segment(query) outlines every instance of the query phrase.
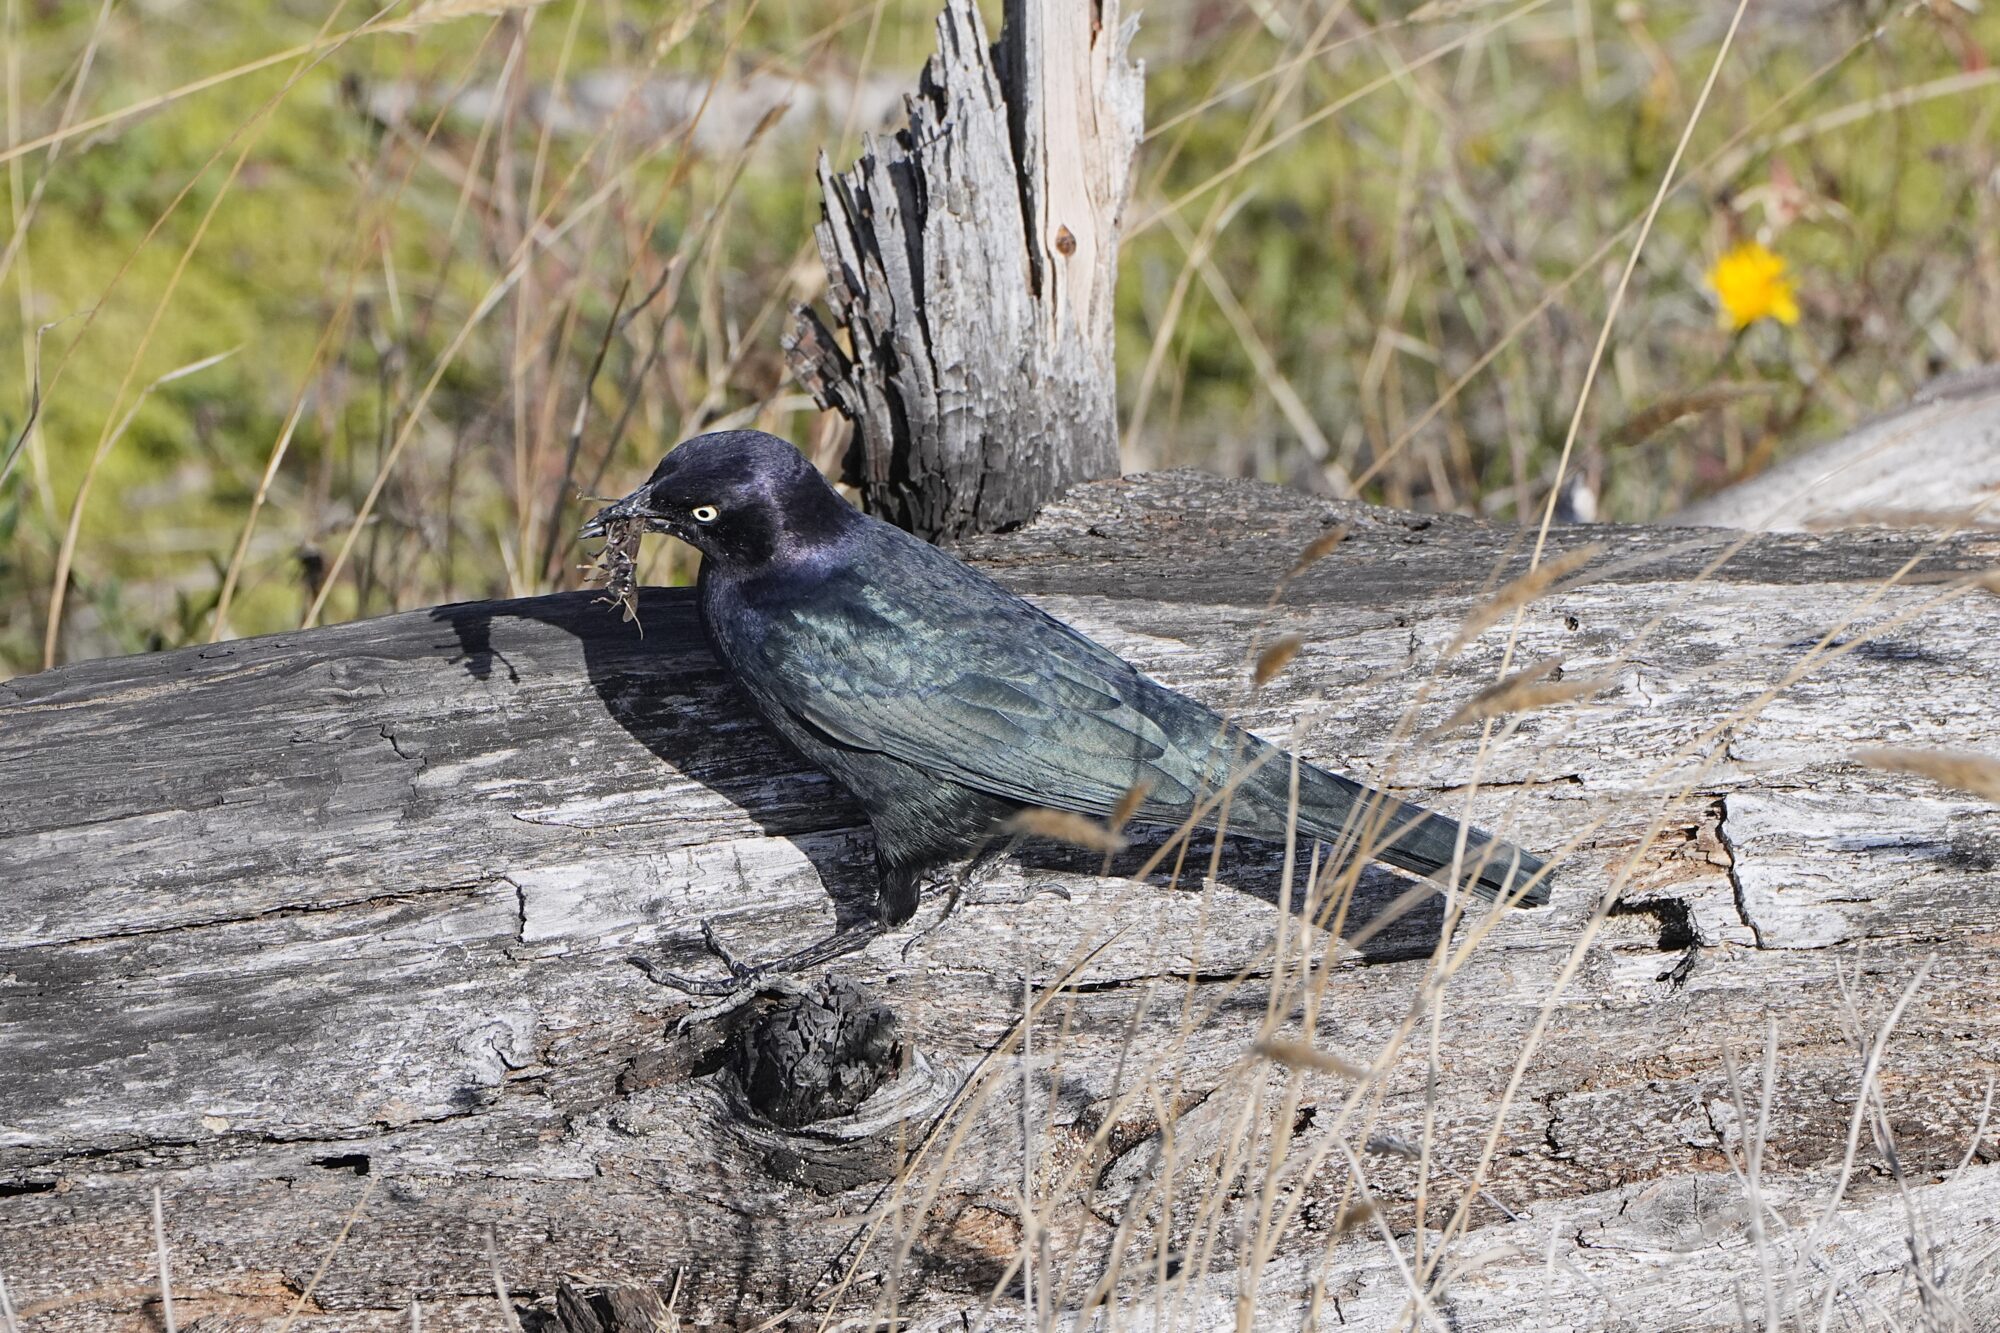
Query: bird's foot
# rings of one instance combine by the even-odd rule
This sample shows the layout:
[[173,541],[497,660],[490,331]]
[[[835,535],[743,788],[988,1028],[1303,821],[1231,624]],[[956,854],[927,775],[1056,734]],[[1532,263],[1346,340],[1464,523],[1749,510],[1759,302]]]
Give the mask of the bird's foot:
[[935,921],[915,931],[903,947],[902,955],[906,960],[914,948],[937,932],[966,904],[981,905],[996,903],[1017,905],[1026,903],[1043,893],[1050,893],[1070,902],[1072,894],[1058,881],[1027,881],[1019,892],[1000,897],[989,898],[973,895],[993,878],[1003,863],[1004,847],[981,854],[970,863],[937,877],[932,887],[947,892],[944,907]]
[[841,929],[796,951],[760,964],[750,965],[737,958],[716,933],[712,921],[702,921],[702,939],[707,950],[722,963],[728,974],[727,979],[692,977],[663,968],[655,959],[634,955],[627,960],[655,983],[715,1001],[685,1014],[678,1026],[682,1029],[728,1015],[764,991],[792,989],[789,976],[864,948],[883,929],[878,923],[870,922]]

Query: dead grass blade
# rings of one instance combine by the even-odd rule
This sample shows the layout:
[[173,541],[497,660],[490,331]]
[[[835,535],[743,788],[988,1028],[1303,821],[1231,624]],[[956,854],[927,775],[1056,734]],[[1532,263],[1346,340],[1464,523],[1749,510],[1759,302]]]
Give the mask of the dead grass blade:
[[1256,1043],[1252,1050],[1259,1057],[1296,1068],[1306,1068],[1334,1074],[1357,1082],[1367,1077],[1369,1070],[1303,1042],[1268,1039]]
[[1857,762],[1879,771],[1905,773],[1928,778],[1943,786],[1971,794],[1991,802],[2000,803],[2000,760],[1972,752],[1883,747],[1861,750],[1854,757]]
[[1776,392],[1779,386],[1768,382],[1723,382],[1704,386],[1665,398],[1635,412],[1623,423],[1605,435],[1602,442],[1606,447],[1628,447],[1639,444],[1681,419],[1753,397],[1768,396]]
[[2000,522],[1982,516],[1983,507],[1969,510],[1864,509],[1835,516],[1807,520],[1804,525],[1811,532],[1825,532],[1855,527],[1872,526],[1903,529],[1960,531],[1965,530],[2000,530]]
[[368,1180],[352,1210],[347,1215],[327,1252],[309,1280],[299,1292],[276,1333],[288,1333],[330,1267],[353,1227],[370,1200],[380,1176],[374,1174]]
[[1633,276],[1660,211],[1673,190],[1683,160],[1739,30],[1749,0],[1739,0],[1706,79],[1640,225],[1611,296],[1600,331],[1585,372],[1557,462],[1536,537],[1533,559],[1540,562],[1594,385],[1604,361]]
[[37,328],[32,344],[27,353],[29,398],[27,410],[21,426],[9,448],[4,460],[0,460],[0,486],[6,482],[23,450],[33,436],[38,423],[43,403],[43,390],[41,372],[41,345],[44,336],[54,324],[44,324]]
[[1046,838],[1093,851],[1110,854],[1124,850],[1128,840],[1111,828],[1073,812],[1032,807],[1018,812],[1006,822],[1007,831],[1017,834]]
[[1288,634],[1281,637],[1258,655],[1253,672],[1253,688],[1260,688],[1267,684],[1286,668],[1301,650],[1304,640],[1300,635]]
[[2000,67],[1989,66],[1931,80],[1923,84],[1895,89],[1788,126],[1763,141],[1742,147],[1725,160],[1717,174],[1735,175],[1751,163],[1807,139],[1888,111],[1899,110],[1925,101],[1980,90],[2000,80]]
[[1551,655],[1481,690],[1444,721],[1422,733],[1422,739],[1430,739],[1449,732],[1466,723],[1515,713],[1528,712],[1585,697],[1610,687],[1614,682],[1600,678],[1581,678],[1574,680],[1546,680],[1561,667],[1561,657]]
[[1477,46],[1496,31],[1546,5],[1549,0],[1530,0],[1477,28],[1468,31],[1399,64],[1397,68],[1303,116],[1253,149],[1240,154],[1227,166],[1138,221],[1124,235],[1127,242],[1149,229],[1168,212],[1176,212],[1243,172],[1246,168],[1353,104],[1386,87],[1401,82],[1411,74],[1467,46]]
[[550,0],[428,0],[416,8],[408,18],[393,23],[381,25],[378,31],[402,34],[418,33],[443,24],[470,17],[496,17],[541,8]]
[[1304,549],[1285,577],[1287,581],[1298,577],[1328,555],[1349,536],[1350,529],[1345,523],[1330,529],[1317,538]]
[[1114,831],[1121,830],[1137,812],[1151,791],[1151,784],[1142,781],[1134,784],[1122,795],[1107,822],[1109,828]]
[[162,1195],[159,1187],[155,1186],[152,1197],[152,1218],[157,1256],[157,1266],[162,1322],[166,1333],[177,1333],[177,1321],[172,1298],[169,1255],[164,1226]]
[[1447,651],[1447,656],[1455,654],[1507,614],[1535,600],[1560,580],[1582,568],[1605,550],[1601,543],[1591,543],[1539,564],[1502,587],[1492,596],[1471,611]]
[[1356,1230],[1379,1217],[1379,1207],[1371,1200],[1362,1200],[1348,1205],[1341,1210],[1335,1221],[1333,1229],[1336,1235],[1344,1235]]
[[44,669],[54,666],[65,600],[86,504],[95,478],[112,449],[123,436],[153,393],[165,385],[212,367],[235,353],[238,348],[232,348],[167,372],[155,379],[139,393],[123,416],[107,430],[91,459],[72,504],[68,522],[59,551],[51,589],[44,641]]
[[499,1257],[496,1231],[489,1226],[487,1234],[487,1255],[496,1298],[504,1327],[512,1333],[521,1333],[521,1327],[516,1316]]
[[110,1304],[144,1300],[155,1293],[155,1288],[142,1284],[133,1283],[101,1286],[83,1291],[45,1299],[24,1305],[18,1312],[19,1320],[32,1321],[43,1315],[94,1303]]

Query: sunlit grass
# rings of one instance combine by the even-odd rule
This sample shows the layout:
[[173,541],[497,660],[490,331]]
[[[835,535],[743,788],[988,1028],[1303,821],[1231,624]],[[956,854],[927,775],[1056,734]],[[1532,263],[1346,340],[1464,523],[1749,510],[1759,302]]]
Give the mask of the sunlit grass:
[[[674,438],[729,419],[780,428],[830,456],[832,441],[788,382],[777,346],[787,303],[817,294],[811,155],[824,143],[854,145],[929,50],[929,8],[854,2],[683,13],[673,25],[573,5],[359,8],[229,22],[179,11],[17,8],[7,162],[11,258],[0,280],[0,416],[10,455],[0,494],[0,671],[40,665],[62,532],[79,518],[56,660],[270,629],[465,596],[574,586],[564,490],[641,467]],[[1128,467],[1191,464],[1416,505],[1539,519],[1609,287],[1601,257],[1641,210],[1721,30],[1699,6],[1596,11],[1519,4],[1438,6],[1379,21],[1335,6],[1309,25],[1156,8],[1142,18],[1152,136],[1128,218],[1120,302]],[[1890,14],[1877,37],[1847,10],[1809,31],[1755,13],[1689,152],[1698,167],[1663,205],[1571,452],[1607,517],[1649,518],[1900,397],[1932,374],[2000,353],[2000,213],[1995,197],[1994,19],[1942,6]],[[1746,243],[1784,255],[1800,320],[1724,331],[1706,273],[1719,254]],[[236,357],[148,397],[76,506],[97,443],[123,412],[120,391],[236,346]],[[605,75],[647,73],[703,116],[695,129],[648,114]],[[605,351],[567,481],[568,432],[599,346]],[[787,97],[805,111],[756,137],[758,115]],[[655,293],[609,329],[619,292]],[[22,434],[38,372],[43,393],[35,429]],[[1703,397],[1718,378],[1747,391]]]

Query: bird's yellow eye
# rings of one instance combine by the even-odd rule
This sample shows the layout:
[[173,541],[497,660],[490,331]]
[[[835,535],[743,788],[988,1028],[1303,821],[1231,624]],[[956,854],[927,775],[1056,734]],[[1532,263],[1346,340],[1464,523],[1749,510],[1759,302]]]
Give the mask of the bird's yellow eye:
[[713,523],[719,516],[719,510],[714,505],[700,505],[692,508],[690,512],[695,521],[704,524]]

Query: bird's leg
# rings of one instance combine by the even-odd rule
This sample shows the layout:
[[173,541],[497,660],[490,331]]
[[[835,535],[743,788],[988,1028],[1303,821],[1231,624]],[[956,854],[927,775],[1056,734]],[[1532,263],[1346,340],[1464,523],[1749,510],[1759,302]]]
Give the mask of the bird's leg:
[[940,926],[956,912],[966,894],[988,882],[998,872],[1011,843],[988,844],[976,852],[971,859],[939,875],[934,886],[947,892],[946,908],[932,929]]
[[1004,842],[985,845],[967,861],[934,876],[930,886],[935,890],[943,890],[946,895],[945,906],[936,921],[914,932],[903,947],[902,955],[906,960],[914,948],[944,925],[957,911],[967,893],[988,881],[995,874],[1012,844]]

